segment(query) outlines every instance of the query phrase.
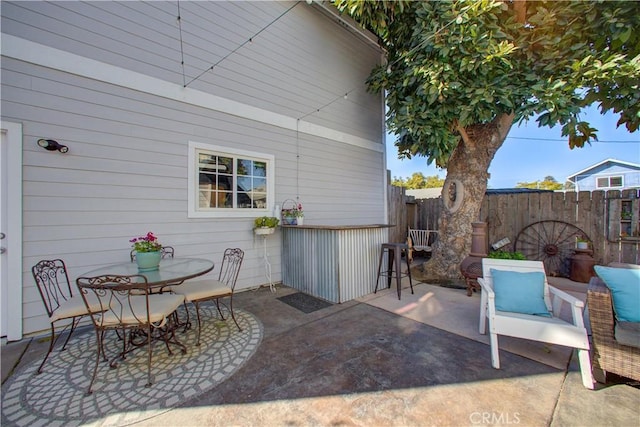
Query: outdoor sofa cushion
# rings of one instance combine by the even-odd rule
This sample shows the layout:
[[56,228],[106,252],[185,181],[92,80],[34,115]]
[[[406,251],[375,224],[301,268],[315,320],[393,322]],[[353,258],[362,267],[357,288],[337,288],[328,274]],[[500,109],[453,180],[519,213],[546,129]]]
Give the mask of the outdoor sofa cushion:
[[621,344],[635,347],[640,348],[640,323],[634,322],[617,322],[615,326],[615,331],[614,335],[617,342]]
[[495,295],[495,304],[496,310],[549,317],[551,316],[545,303],[544,296],[544,290],[545,276],[543,272],[520,272],[491,269],[491,275],[493,279],[493,287]]
[[640,322],[640,269],[606,267],[597,265],[593,268],[597,274],[605,283],[612,293],[614,312],[617,322]]

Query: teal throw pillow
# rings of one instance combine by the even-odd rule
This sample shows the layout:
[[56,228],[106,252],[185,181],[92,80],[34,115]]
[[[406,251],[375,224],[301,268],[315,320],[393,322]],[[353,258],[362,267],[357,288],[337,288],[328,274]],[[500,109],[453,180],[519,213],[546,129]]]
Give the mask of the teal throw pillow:
[[610,290],[612,294],[614,313],[618,322],[640,322],[640,269],[615,268],[600,266],[595,266],[594,269],[597,274],[605,283]]
[[545,276],[543,272],[520,272],[491,269],[491,275],[493,279],[493,287],[495,295],[495,304],[496,310],[551,317],[544,300],[544,290]]

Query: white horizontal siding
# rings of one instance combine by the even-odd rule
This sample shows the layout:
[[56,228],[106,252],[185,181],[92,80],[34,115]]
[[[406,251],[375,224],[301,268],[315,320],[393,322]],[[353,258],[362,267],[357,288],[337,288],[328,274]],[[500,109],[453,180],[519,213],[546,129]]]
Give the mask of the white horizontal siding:
[[[2,2],[2,32],[177,84],[188,82],[224,58],[214,69],[205,73],[188,87],[296,118],[304,116],[329,103],[330,107],[308,116],[309,121],[348,133],[361,135],[367,139],[381,141],[382,131],[379,118],[382,113],[381,98],[367,93],[364,82],[373,66],[380,61],[379,52],[318,11],[317,7],[301,2],[274,23],[276,18],[295,3],[291,2],[181,2],[182,54],[180,50],[180,34],[177,24],[177,2]],[[184,55],[186,74],[183,78],[180,62]],[[237,48],[263,29],[253,42]],[[347,99],[342,99],[343,93],[354,90]],[[360,114],[357,109],[364,109],[372,114]]]

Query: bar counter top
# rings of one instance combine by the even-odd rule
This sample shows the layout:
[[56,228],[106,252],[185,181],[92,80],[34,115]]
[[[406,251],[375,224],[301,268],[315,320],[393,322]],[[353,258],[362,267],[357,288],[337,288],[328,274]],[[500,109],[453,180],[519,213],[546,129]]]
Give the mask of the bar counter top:
[[281,225],[282,228],[299,229],[304,229],[327,230],[344,230],[359,229],[382,228],[388,228],[393,227],[396,225],[380,224],[351,225],[308,225]]

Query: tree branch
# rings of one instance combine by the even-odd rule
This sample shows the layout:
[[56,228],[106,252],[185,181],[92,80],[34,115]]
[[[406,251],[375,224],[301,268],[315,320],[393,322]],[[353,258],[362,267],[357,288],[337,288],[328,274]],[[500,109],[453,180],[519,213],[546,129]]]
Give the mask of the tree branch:
[[468,134],[463,126],[461,126],[458,120],[454,120],[454,125],[455,129],[459,132],[462,137],[463,141],[466,145],[470,145],[471,141]]
[[526,0],[514,0],[513,2],[514,10],[516,14],[516,18],[518,22],[524,24],[526,21]]

